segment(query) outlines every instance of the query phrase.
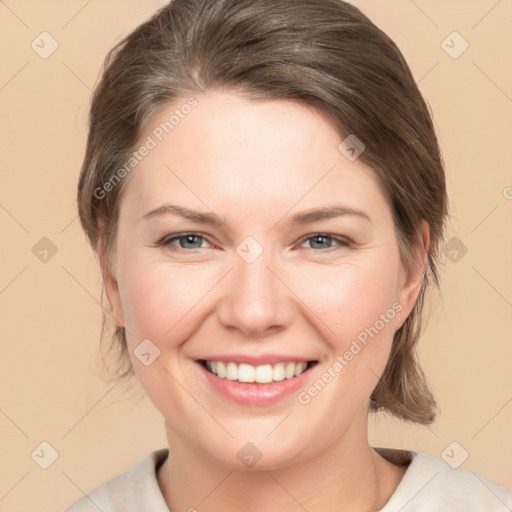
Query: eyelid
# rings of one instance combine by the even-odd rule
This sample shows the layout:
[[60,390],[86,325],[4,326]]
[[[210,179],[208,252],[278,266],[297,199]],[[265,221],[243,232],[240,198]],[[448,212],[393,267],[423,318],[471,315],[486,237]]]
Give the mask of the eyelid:
[[[166,235],[159,240],[156,245],[158,247],[164,247],[177,252],[190,253],[194,253],[203,248],[198,248],[189,250],[171,245],[171,242],[178,240],[180,238],[188,236],[198,236],[209,244],[215,246],[205,234],[197,231],[193,231],[189,232],[180,232]],[[338,245],[324,249],[315,249],[309,248],[309,250],[320,253],[330,252],[341,247],[351,247],[355,244],[351,240],[346,237],[325,232],[315,232],[302,236],[297,243],[299,245],[303,244],[307,240],[322,236],[327,237],[335,241]]]
[[[300,239],[299,243],[302,243],[307,240],[315,237],[324,236],[336,241],[342,245],[350,246],[354,243],[346,237],[339,235],[331,234],[327,232],[317,232],[306,235]],[[326,249],[328,250],[332,248]]]
[[204,240],[211,245],[215,245],[210,241],[209,237],[204,234],[200,232],[194,231],[188,232],[181,232],[169,234],[162,237],[155,245],[158,247],[160,246],[165,247],[174,247],[177,251],[192,252],[199,250],[199,249],[188,250],[173,246],[169,243],[180,238],[188,236],[197,236]]

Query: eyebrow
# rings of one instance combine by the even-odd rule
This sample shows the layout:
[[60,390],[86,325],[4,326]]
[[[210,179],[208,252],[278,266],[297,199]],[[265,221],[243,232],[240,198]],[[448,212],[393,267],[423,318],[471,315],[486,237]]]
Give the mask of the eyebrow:
[[[294,226],[300,226],[305,225],[322,220],[325,220],[347,215],[357,216],[366,220],[372,222],[370,215],[359,209],[336,204],[331,206],[309,210],[295,214],[289,219],[289,223]],[[217,215],[212,212],[202,212],[190,209],[182,206],[167,204],[146,213],[142,216],[140,220],[147,220],[156,217],[168,215],[177,215],[196,223],[208,225],[216,227],[221,227],[224,223]]]

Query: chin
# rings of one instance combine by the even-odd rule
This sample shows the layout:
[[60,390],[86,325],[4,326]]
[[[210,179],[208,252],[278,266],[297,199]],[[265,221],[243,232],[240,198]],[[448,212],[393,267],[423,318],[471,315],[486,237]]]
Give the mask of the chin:
[[302,449],[304,442],[299,440],[294,440],[287,438],[289,446],[283,446],[284,440],[278,439],[254,439],[250,441],[241,442],[242,436],[234,438],[227,443],[223,443],[215,447],[215,451],[211,451],[211,446],[209,449],[210,455],[219,463],[232,470],[243,470],[256,472],[261,471],[270,471],[282,469],[289,467],[308,458]]

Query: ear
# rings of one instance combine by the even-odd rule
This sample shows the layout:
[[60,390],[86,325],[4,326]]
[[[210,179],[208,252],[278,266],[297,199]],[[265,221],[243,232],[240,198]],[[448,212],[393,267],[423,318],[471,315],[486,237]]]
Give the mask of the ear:
[[115,276],[108,262],[103,244],[103,240],[101,238],[98,244],[98,256],[106,293],[107,293],[107,297],[112,308],[112,315],[119,326],[124,328],[124,319],[118,284]]
[[403,324],[413,308],[422,286],[423,279],[427,264],[428,250],[430,242],[430,229],[429,225],[426,221],[422,221],[421,231],[422,233],[420,243],[415,249],[414,254],[413,265],[408,275],[402,265],[398,285],[397,301],[403,306],[399,316],[400,320],[395,329],[399,329]]

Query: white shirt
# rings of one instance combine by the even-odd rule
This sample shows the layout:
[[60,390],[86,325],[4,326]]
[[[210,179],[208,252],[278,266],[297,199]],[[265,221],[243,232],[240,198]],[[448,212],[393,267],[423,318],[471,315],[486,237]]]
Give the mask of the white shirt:
[[[455,469],[427,454],[423,453],[385,449],[381,454],[387,458],[395,453],[398,455],[406,453],[411,461],[403,478],[388,502],[379,512],[509,512],[512,508],[512,490],[489,480],[479,474],[459,468]],[[163,448],[151,452],[137,462],[128,470],[110,479],[70,505],[64,512],[169,512],[156,478],[158,469],[168,456],[169,449]],[[381,448],[374,448],[380,452]]]

